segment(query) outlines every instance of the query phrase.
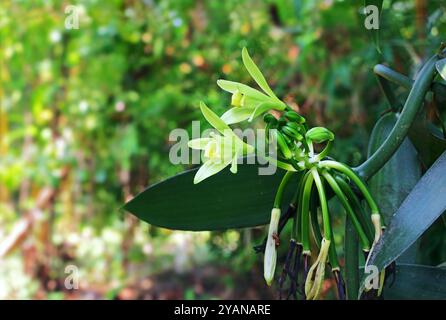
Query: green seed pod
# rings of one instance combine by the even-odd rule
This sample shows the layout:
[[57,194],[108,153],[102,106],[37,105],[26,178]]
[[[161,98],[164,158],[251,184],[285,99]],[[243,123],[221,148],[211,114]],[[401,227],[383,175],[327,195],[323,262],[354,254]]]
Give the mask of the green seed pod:
[[333,141],[334,139],[334,134],[329,130],[323,127],[315,127],[311,129],[306,133],[306,139],[312,141],[312,142],[321,143],[327,141]]
[[287,119],[293,122],[297,122],[297,123],[301,124],[306,122],[305,118],[298,114],[297,112],[293,111],[286,111],[284,115]]

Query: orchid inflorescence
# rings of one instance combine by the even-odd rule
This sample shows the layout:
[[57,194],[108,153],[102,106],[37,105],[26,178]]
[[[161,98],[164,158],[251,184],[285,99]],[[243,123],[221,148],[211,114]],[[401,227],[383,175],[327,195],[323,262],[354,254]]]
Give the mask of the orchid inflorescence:
[[[257,247],[257,251],[264,251],[264,278],[269,286],[273,281],[276,265],[279,242],[279,234],[288,220],[293,220],[293,225],[289,248],[282,274],[279,280],[280,294],[282,298],[284,282],[289,278],[290,284],[286,298],[297,297],[297,292],[301,292],[306,299],[318,299],[325,276],[326,263],[330,265],[335,280],[337,284],[339,299],[345,299],[345,289],[333,237],[332,224],[328,204],[328,195],[334,195],[339,200],[353,224],[366,257],[380,238],[382,233],[383,223],[378,207],[361,178],[348,166],[328,157],[334,140],[334,133],[323,127],[309,128],[305,119],[274,94],[260,71],[244,48],[242,52],[243,62],[247,70],[263,92],[238,82],[220,80],[216,83],[224,90],[232,94],[231,108],[220,117],[210,110],[204,103],[200,103],[201,111],[208,122],[218,131],[207,138],[190,140],[188,145],[192,148],[204,150],[204,163],[195,175],[194,184],[199,182],[231,165],[231,172],[237,173],[237,158],[256,152],[255,147],[243,142],[228,126],[247,120],[251,122],[254,118],[263,115],[267,133],[266,140],[277,144],[277,159],[268,158],[276,165],[287,171],[278,187],[271,214],[268,235],[264,244]],[[299,176],[294,197],[285,214],[281,213],[283,192],[295,174]],[[313,253],[311,245],[310,229],[319,252],[310,266]],[[361,205],[359,197],[363,197],[370,208],[370,215],[366,214]],[[273,110],[283,113],[278,119],[268,112]],[[304,285],[299,285],[298,276],[303,270]]]

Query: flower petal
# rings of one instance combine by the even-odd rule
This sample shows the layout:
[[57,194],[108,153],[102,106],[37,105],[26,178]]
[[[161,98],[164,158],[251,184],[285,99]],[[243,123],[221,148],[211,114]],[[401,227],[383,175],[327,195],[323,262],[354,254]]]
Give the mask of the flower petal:
[[276,102],[263,102],[256,106],[254,110],[252,112],[248,120],[250,122],[255,118],[267,111],[271,110],[272,109],[282,110],[284,107],[280,105]]
[[242,83],[225,80],[219,79],[221,80],[217,80],[217,85],[222,89],[225,91],[232,93],[238,91],[243,94],[249,97],[251,97],[260,101],[271,100],[271,98],[261,92]]
[[227,125],[238,123],[247,120],[250,116],[252,114],[253,110],[252,108],[242,107],[234,107],[225,112],[221,117],[221,118]]
[[226,130],[231,130],[229,126],[222,120],[210,109],[202,102],[200,102],[200,107],[201,111],[208,122],[216,129],[220,132],[222,133]]
[[207,145],[211,140],[212,142],[212,138],[197,138],[199,139],[195,139],[188,141],[188,147],[192,148],[193,149],[204,150]]
[[276,100],[279,100],[269,86],[265,78],[259,69],[250,56],[245,46],[242,50],[242,59],[245,66],[251,76],[264,92],[266,93],[272,98]]
[[225,168],[231,161],[233,159],[230,159],[228,163],[223,161],[219,162],[208,161],[203,164],[197,172],[194,178],[194,184],[196,184],[213,175],[219,172]]

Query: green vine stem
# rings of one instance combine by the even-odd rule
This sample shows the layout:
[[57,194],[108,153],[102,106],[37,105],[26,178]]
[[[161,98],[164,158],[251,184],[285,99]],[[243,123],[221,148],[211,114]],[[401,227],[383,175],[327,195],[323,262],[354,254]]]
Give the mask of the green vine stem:
[[331,234],[332,236],[330,220],[328,209],[328,205],[327,201],[323,184],[319,174],[316,168],[314,166],[310,171],[313,177],[318,191],[320,202],[322,214],[323,222],[323,231],[324,237],[327,241],[331,241]]
[[401,109],[402,105],[400,101],[397,98],[389,83],[385,78],[381,77],[378,76],[377,79],[380,86],[381,90],[384,94],[390,107],[390,108],[393,112],[397,112]]
[[349,185],[344,179],[339,176],[334,176],[335,179],[342,191],[346,196],[352,208],[357,215],[359,221],[370,243],[374,240],[374,235],[373,226],[358,198],[352,190]]
[[300,227],[302,223],[301,210],[302,204],[301,199],[302,201],[302,195],[305,182],[305,174],[303,174],[299,180],[297,189],[292,202],[294,205],[296,211],[294,216],[292,230],[292,236],[296,241],[297,243],[301,245],[302,243],[302,236],[301,229]]
[[377,64],[373,69],[374,73],[382,78],[383,78],[401,86],[404,88],[408,89],[412,88],[413,82],[413,80],[406,76],[397,72],[390,68],[386,66],[381,64]]
[[280,209],[281,207],[283,192],[291,177],[295,172],[289,171],[287,171],[282,179],[277,191],[274,202],[274,208],[278,208]]
[[312,192],[311,196],[310,209],[310,215],[313,234],[318,250],[320,249],[320,245],[322,242],[322,238],[323,238],[319,223],[318,216],[318,210],[319,200],[317,190],[313,189]]
[[438,59],[438,55],[436,54],[428,60],[418,74],[398,120],[388,137],[376,152],[366,161],[354,170],[364,179],[367,180],[377,172],[382,167],[388,162],[391,157],[401,144],[406,136],[410,127],[422,105],[426,94],[435,75],[435,64]]
[[311,196],[311,192],[313,184],[313,175],[308,171],[304,178],[305,183],[304,186],[302,199],[301,206],[301,233],[303,248],[303,254],[309,255],[311,254],[310,245],[309,229],[310,225],[309,216],[309,201]]

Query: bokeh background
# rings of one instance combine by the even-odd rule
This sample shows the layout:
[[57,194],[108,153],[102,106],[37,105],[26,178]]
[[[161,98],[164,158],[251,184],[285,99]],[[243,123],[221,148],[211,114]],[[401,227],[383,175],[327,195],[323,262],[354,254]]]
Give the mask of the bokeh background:
[[[336,158],[353,166],[365,159],[369,134],[374,123],[388,107],[372,72],[375,63],[385,62],[403,74],[414,75],[418,63],[438,48],[446,30],[445,2],[438,0],[385,1],[380,23],[380,55],[365,28],[361,1],[322,0],[212,1],[99,0],[68,1],[46,0],[1,0],[0,5],[0,299],[128,299],[273,298],[277,291],[264,285],[262,274],[262,258],[251,249],[264,238],[264,228],[200,233],[175,232],[147,225],[120,210],[122,204],[147,186],[188,168],[169,163],[169,132],[176,127],[190,129],[191,121],[202,119],[197,106],[201,99],[221,115],[231,99],[217,87],[216,80],[220,78],[252,83],[241,62],[241,47],[246,46],[278,95],[304,115],[312,125],[323,125],[335,132],[337,137],[333,153]],[[439,256],[446,248],[444,237],[438,237],[438,243],[431,243],[420,258],[432,264],[445,258]],[[79,29],[65,29],[66,9],[71,4],[79,7]],[[79,278],[79,290],[67,290],[64,284],[68,264],[76,266]],[[330,297],[333,284],[328,279],[324,286],[324,295]],[[442,225],[434,224],[428,232],[441,232]]]

